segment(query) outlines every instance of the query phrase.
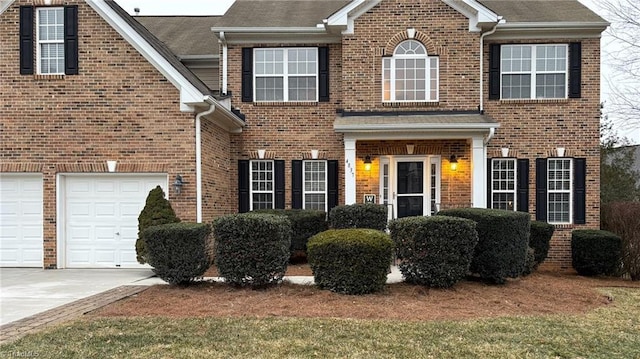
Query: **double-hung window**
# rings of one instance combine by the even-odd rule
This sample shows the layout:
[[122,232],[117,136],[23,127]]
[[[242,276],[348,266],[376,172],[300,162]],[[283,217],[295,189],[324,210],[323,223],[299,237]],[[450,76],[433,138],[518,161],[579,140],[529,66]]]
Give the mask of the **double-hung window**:
[[516,159],[511,158],[492,159],[491,178],[491,184],[492,188],[491,195],[491,208],[509,210],[514,210],[517,208],[516,204],[517,178]]
[[313,102],[318,101],[318,48],[255,48],[254,53],[254,95],[255,101],[270,102],[304,101]]
[[250,210],[269,209],[274,208],[274,192],[275,188],[274,183],[274,162],[270,160],[252,160],[250,167],[250,175],[251,193]]
[[567,98],[568,78],[568,44],[545,44],[543,45],[502,45],[500,58],[501,88],[501,99],[542,99],[546,98],[561,99]]
[[426,49],[421,43],[415,40],[408,40],[399,44],[396,48],[392,57],[383,58],[382,70],[383,102],[434,102],[438,101],[438,72],[439,62],[438,57],[428,56]]
[[47,7],[43,8],[37,8],[36,16],[37,30],[37,63],[38,73],[43,74],[65,74],[65,68],[64,30],[64,8],[60,7],[56,7],[50,8]]
[[548,223],[571,223],[573,218],[572,207],[573,200],[572,196],[573,190],[573,166],[572,159],[564,158],[550,158],[547,162],[547,189]]
[[320,160],[311,160],[307,161],[303,161],[303,208],[316,210],[327,211],[327,162]]

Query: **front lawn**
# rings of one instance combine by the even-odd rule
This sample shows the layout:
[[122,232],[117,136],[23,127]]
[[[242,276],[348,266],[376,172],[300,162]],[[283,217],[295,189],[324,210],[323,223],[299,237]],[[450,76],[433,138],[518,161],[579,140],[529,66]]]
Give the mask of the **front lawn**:
[[[210,317],[188,318],[146,317],[123,317],[111,318],[89,317],[20,339],[16,342],[0,347],[0,357],[17,357],[21,355],[40,358],[304,358],[312,357],[361,358],[640,358],[640,288],[607,288],[600,291],[613,302],[584,314],[572,315],[566,314],[526,316],[511,316],[468,320],[430,321],[287,318],[232,318]],[[219,305],[213,295],[209,305]]]

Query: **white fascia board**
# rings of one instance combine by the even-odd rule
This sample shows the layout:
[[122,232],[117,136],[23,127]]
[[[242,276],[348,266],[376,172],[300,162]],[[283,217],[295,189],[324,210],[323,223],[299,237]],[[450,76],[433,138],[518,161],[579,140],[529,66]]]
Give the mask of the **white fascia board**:
[[539,39],[575,39],[600,38],[602,33],[610,23],[599,23],[564,22],[548,23],[537,22],[539,23],[508,23],[500,24],[494,34],[487,36],[487,39],[496,40],[516,40]]
[[0,15],[10,6],[14,3],[14,0],[3,0],[5,1],[0,1]]
[[119,16],[102,0],[86,0],[87,4],[91,7],[128,42],[150,63],[172,83],[180,92],[180,110],[183,112],[194,112],[195,110],[192,104],[197,103],[203,103],[203,94],[197,89],[186,79],[160,54],[139,34],[127,23]]
[[326,29],[313,26],[315,27],[211,27],[211,31],[215,33],[225,32],[225,34],[232,33],[306,33],[310,34],[315,33],[326,33]]
[[366,0],[353,0],[348,4],[344,6],[344,7],[337,11],[328,18],[326,20],[325,24],[328,26],[346,26],[349,16],[349,12],[351,11],[364,2]]
[[411,131],[407,130],[402,132],[371,132],[365,131],[344,133],[344,137],[345,141],[349,140],[362,141],[393,140],[432,140],[469,139],[488,132],[488,129],[483,132],[461,131],[440,131],[436,132],[430,131]]
[[499,19],[499,15],[495,13],[478,2],[474,0],[441,0],[445,3],[465,16],[469,19],[469,32],[480,32],[482,29],[480,24],[495,24]]
[[276,34],[254,33],[243,33],[237,34],[229,33],[225,33],[225,37],[227,44],[237,45],[240,44],[274,44],[285,45],[314,44],[334,44],[341,43],[342,39],[340,34],[327,34],[329,33],[315,34],[285,33]]
[[347,13],[348,15],[346,25],[346,29],[341,33],[346,34],[354,34],[355,20],[357,19],[371,9],[379,4],[382,0],[369,0],[364,4],[362,4],[366,1],[355,1],[351,4],[355,4],[355,6],[349,6]]
[[439,124],[427,123],[425,124],[386,124],[364,125],[359,124],[355,125],[334,125],[334,130],[337,132],[347,133],[352,132],[384,132],[386,133],[419,131],[423,130],[428,131],[472,132],[484,131],[501,126],[497,123],[488,124],[486,123],[450,124]]

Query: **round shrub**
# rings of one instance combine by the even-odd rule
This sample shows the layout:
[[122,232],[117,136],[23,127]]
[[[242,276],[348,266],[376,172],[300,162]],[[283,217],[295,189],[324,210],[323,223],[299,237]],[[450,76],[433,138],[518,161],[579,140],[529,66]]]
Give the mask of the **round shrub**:
[[575,270],[581,275],[587,276],[604,275],[615,275],[620,268],[621,264],[622,241],[620,237],[611,232],[600,230],[574,230],[572,233],[571,243],[572,255],[572,264]]
[[138,218],[138,238],[135,245],[136,249],[136,259],[140,264],[144,264],[148,262],[146,257],[147,253],[144,235],[143,234],[144,230],[150,227],[164,224],[181,222],[180,220],[176,215],[169,201],[165,198],[165,194],[160,186],[157,186],[150,191],[146,199],[145,205]]
[[318,234],[310,239],[308,245],[308,259],[314,276],[315,282],[318,286],[335,292],[347,294],[363,294],[375,292],[381,290],[385,285],[390,266],[393,250],[393,243],[386,233],[370,229],[333,229]]
[[477,223],[477,229],[479,240],[476,246],[470,269],[471,273],[476,273],[483,279],[490,282],[501,284],[505,282],[507,277],[515,278],[521,275],[526,258],[529,243],[530,223],[530,217],[527,213],[495,209],[474,208],[452,209],[440,211],[438,215],[466,218],[473,220]]
[[262,287],[281,282],[287,268],[291,238],[291,225],[289,220],[283,216],[253,213],[245,213],[225,216],[215,219],[213,226],[213,230],[216,243],[216,254],[215,261],[219,274],[229,283],[241,286]]
[[539,221],[531,221],[529,247],[534,250],[534,269],[535,269],[546,260],[550,246],[550,241],[553,235],[555,228],[554,226],[548,223]]
[[186,284],[203,275],[210,266],[213,258],[212,242],[210,236],[210,226],[202,223],[173,223],[146,228],[144,232],[144,237],[146,241],[147,261],[153,268],[153,272],[163,280],[171,284]]
[[256,213],[266,213],[286,216],[290,220],[292,229],[291,245],[290,250],[291,254],[302,251],[306,252],[308,239],[316,234],[324,231],[328,229],[328,225],[326,217],[326,212],[317,210],[289,209],[271,209],[269,210],[263,210],[253,211]]
[[398,265],[407,282],[439,288],[451,287],[467,275],[472,258],[474,249],[478,241],[475,222],[467,219],[441,216],[443,217],[408,217],[392,221],[389,226],[391,237],[396,246],[397,253],[401,253],[403,261]]
[[387,226],[387,211],[386,206],[377,204],[353,204],[333,207],[329,214],[329,227],[335,229],[358,228],[367,228],[379,230],[385,230]]

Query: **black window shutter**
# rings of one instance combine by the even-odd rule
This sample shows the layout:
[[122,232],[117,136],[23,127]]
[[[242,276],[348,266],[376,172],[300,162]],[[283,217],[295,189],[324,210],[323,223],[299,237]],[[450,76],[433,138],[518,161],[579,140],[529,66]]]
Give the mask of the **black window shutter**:
[[238,209],[240,213],[249,212],[250,210],[250,160],[238,160],[238,191],[239,205]]
[[489,85],[489,98],[494,100],[500,98],[500,61],[501,49],[500,44],[490,44],[489,51],[489,75],[488,79]]
[[34,8],[31,6],[20,6],[20,13],[19,35],[20,47],[20,75],[30,75],[34,73],[34,41],[33,34]]
[[547,221],[547,160],[543,158],[537,158],[536,161],[536,220],[541,221]]
[[574,164],[574,224],[586,224],[586,158],[574,158]]
[[568,98],[581,98],[581,43],[577,42],[575,43],[569,43],[569,91]]
[[318,78],[319,86],[319,102],[329,102],[329,48],[327,47],[318,47],[319,67],[319,80]]
[[275,209],[285,209],[285,160],[274,160],[275,178]]
[[65,74],[70,75],[78,75],[78,6],[76,5],[64,7],[64,45],[65,67]]
[[529,159],[517,159],[517,192],[516,190],[517,198],[517,206],[516,210],[522,212],[529,212]]
[[253,102],[253,48],[242,48],[242,102]]
[[339,191],[338,185],[339,181],[339,175],[338,160],[327,160],[328,170],[328,181],[327,185],[328,191],[328,201],[327,212],[338,205]]
[[487,189],[487,208],[492,208],[493,203],[492,192],[492,174],[493,170],[492,163],[492,159],[488,157],[487,162],[487,185],[486,183]]
[[302,160],[292,160],[292,184],[291,182],[292,189],[292,209],[302,209],[303,200],[302,199],[303,176],[302,171],[303,171],[302,164]]

